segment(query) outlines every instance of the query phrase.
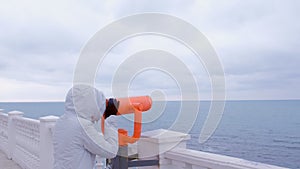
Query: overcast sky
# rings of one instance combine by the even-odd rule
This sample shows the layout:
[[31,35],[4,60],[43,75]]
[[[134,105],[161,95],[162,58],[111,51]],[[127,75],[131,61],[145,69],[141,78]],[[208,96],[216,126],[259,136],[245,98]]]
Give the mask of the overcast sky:
[[[300,71],[299,67],[300,61],[300,0],[228,0],[224,1],[216,0],[183,1],[175,0],[121,0],[117,1],[111,0],[107,1],[93,0],[30,0],[24,1],[18,0],[0,1],[0,101],[59,101],[64,100],[65,94],[72,84],[74,70],[81,50],[86,43],[95,33],[106,25],[118,19],[128,15],[146,12],[158,12],[172,15],[180,18],[192,24],[206,36],[214,47],[224,68],[226,83],[226,97],[231,100],[242,99],[300,99]],[[192,71],[199,87],[200,99],[209,99],[211,94],[209,78],[205,70],[189,51],[172,40],[160,37],[142,36],[131,39],[117,46],[108,54],[97,74],[96,86],[108,96],[112,95],[110,84],[118,64],[134,51],[151,48],[170,50],[181,59]],[[132,82],[129,93],[133,95],[142,94],[153,91],[159,90],[166,94],[168,99],[176,99],[181,94],[174,80],[166,74],[153,70],[137,76]]]

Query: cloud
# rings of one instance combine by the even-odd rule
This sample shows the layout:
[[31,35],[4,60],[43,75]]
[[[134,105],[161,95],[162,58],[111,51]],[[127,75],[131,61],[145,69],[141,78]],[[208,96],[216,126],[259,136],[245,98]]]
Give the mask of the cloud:
[[[71,85],[75,66],[82,47],[99,29],[116,19],[133,14],[145,12],[161,12],[176,16],[185,20],[193,25],[205,34],[215,48],[224,67],[226,78],[228,99],[299,99],[299,89],[300,73],[298,68],[300,49],[300,32],[300,23],[298,22],[300,2],[291,0],[287,1],[269,0],[262,1],[258,0],[246,1],[235,0],[223,1],[193,1],[171,0],[161,1],[131,0],[119,1],[115,0],[109,1],[57,0],[41,2],[37,0],[21,1],[14,0],[1,3],[0,8],[0,67],[1,87],[5,86],[1,91],[0,101],[13,100],[63,100],[64,94]],[[120,44],[114,49],[99,67],[96,84],[108,96],[112,95],[110,84],[115,71],[122,62],[134,52],[152,47],[172,52],[188,66],[193,73],[200,89],[200,95],[206,95],[201,98],[210,98],[210,85],[209,78],[204,68],[198,60],[182,46],[164,38],[141,36]],[[168,80],[162,75],[156,72],[157,78],[149,79],[142,75],[131,85],[137,93],[141,93],[144,88],[152,89],[161,87],[170,95],[178,95],[173,82]],[[165,80],[166,83],[155,84],[157,80],[161,82]],[[27,92],[21,92],[22,88]]]
[[[98,11],[105,12],[104,4],[100,4],[96,1],[91,1],[88,3],[83,3],[86,1],[46,1],[42,3],[36,0],[22,1],[13,0],[3,3],[0,7],[0,22],[1,26],[0,39],[0,74],[3,82],[1,85],[11,86],[10,89],[16,89],[24,85],[23,90],[32,91],[31,95],[22,95],[22,92],[12,92],[17,90],[6,90],[1,93],[1,101],[14,100],[48,100],[63,100],[65,96],[51,90],[42,90],[49,87],[55,88],[59,91],[66,91],[71,86],[74,68],[76,64],[77,58],[83,45],[98,29],[99,25],[106,22],[112,18],[108,14],[103,15]],[[56,97],[53,97],[53,93],[56,93]],[[96,9],[93,5],[99,6]],[[6,91],[12,91],[10,94]]]
[[71,86],[65,85],[49,85],[42,83],[15,80],[15,79],[0,78],[1,87],[0,90],[1,96],[0,94],[0,99],[1,101],[10,102],[17,102],[44,101],[55,101],[59,100],[56,98],[64,98],[65,96],[65,89],[67,89]]

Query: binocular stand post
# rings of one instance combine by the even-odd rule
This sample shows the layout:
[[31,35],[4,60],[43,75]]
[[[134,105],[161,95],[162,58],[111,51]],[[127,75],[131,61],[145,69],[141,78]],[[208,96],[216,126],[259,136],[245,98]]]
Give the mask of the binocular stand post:
[[106,165],[111,167],[111,169],[127,169],[130,167],[135,167],[154,166],[158,166],[159,164],[159,160],[138,160],[138,155],[128,156],[128,147],[127,145],[125,146],[119,146],[119,148],[117,156],[115,158],[108,160],[107,161]]

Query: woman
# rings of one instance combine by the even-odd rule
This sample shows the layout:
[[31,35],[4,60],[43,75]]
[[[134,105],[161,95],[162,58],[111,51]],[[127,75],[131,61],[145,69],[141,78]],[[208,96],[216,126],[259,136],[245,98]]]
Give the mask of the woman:
[[[114,116],[109,116],[105,121],[105,127],[104,136],[100,131],[97,123],[104,112],[106,108],[106,99],[103,94],[103,93],[92,87],[85,85],[77,85],[70,89],[66,97],[65,106],[65,112],[57,122],[54,131],[53,144],[54,142],[54,169],[92,169],[95,165],[95,156],[97,155],[104,158],[113,158],[116,156],[118,149],[118,137]],[[117,114],[115,112],[111,114]]]

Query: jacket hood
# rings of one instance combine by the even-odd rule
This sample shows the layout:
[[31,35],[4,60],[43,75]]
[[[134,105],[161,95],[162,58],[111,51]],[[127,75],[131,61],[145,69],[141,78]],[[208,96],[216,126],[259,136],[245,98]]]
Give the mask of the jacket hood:
[[[91,122],[98,121],[105,110],[106,108],[106,99],[103,93],[91,86],[85,85],[75,85],[68,91],[65,102],[65,113],[67,114],[71,114],[76,115],[80,118],[82,118],[91,121]],[[92,116],[94,117],[92,120]]]

